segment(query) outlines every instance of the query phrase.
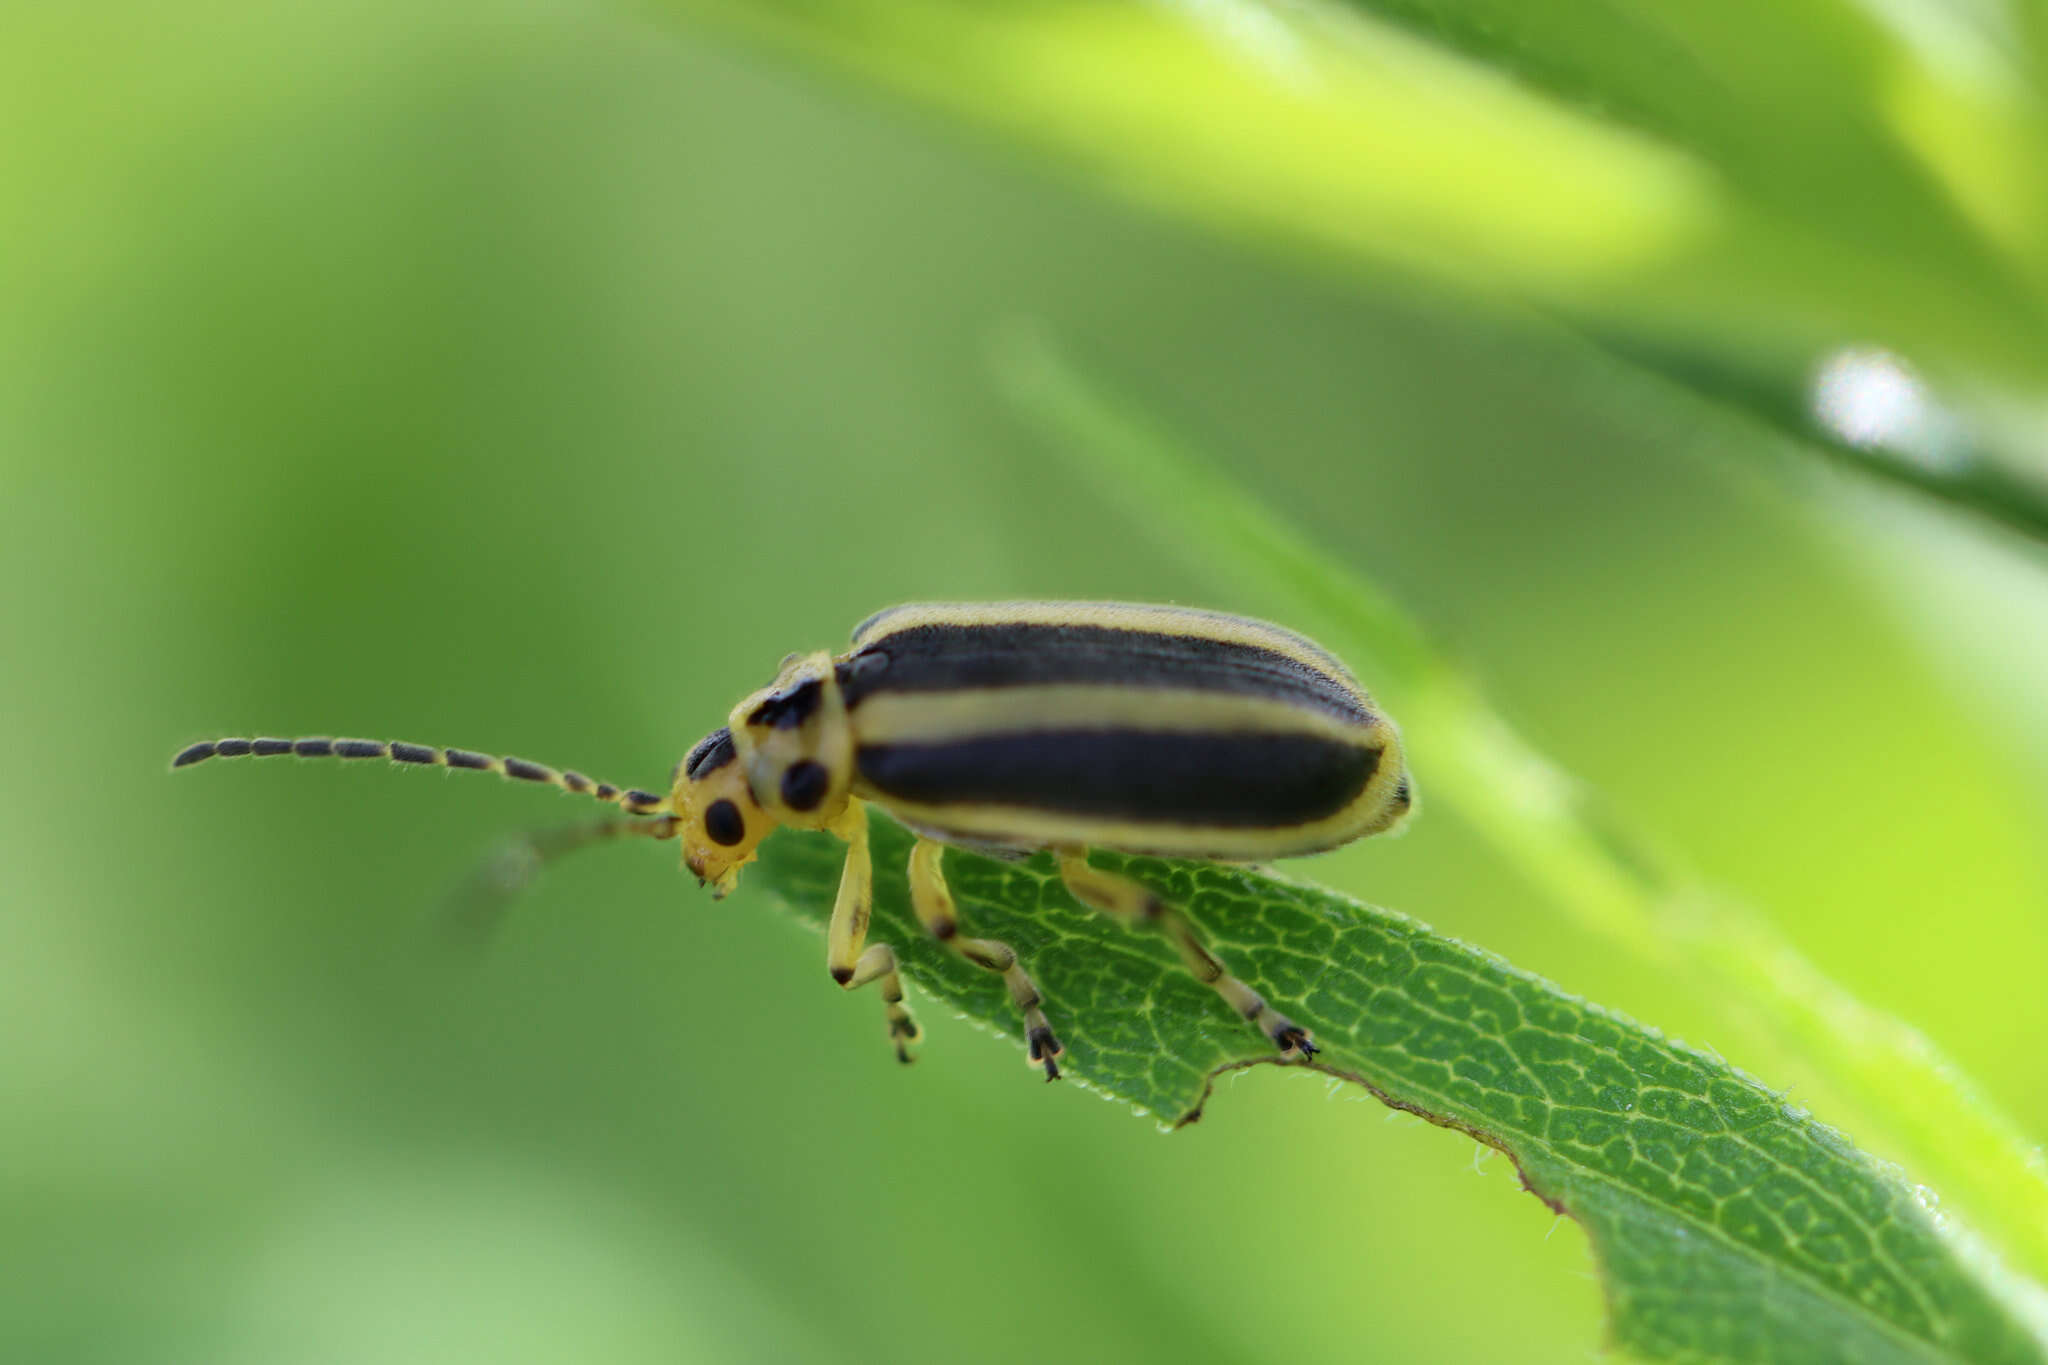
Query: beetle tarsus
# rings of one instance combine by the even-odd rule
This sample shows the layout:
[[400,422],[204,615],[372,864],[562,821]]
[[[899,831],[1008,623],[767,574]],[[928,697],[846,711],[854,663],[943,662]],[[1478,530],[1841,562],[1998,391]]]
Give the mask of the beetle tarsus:
[[1273,1041],[1281,1050],[1284,1058],[1306,1061],[1314,1058],[1319,1050],[1306,1030],[1291,1023],[1285,1023],[1273,1033]]
[[1060,1079],[1061,1073],[1055,1060],[1064,1050],[1049,1026],[1038,1026],[1028,1029],[1027,1038],[1029,1062],[1044,1069],[1048,1081]]

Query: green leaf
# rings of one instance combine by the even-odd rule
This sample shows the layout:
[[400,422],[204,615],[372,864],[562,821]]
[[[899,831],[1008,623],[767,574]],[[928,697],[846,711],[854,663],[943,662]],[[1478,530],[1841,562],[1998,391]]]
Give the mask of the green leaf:
[[[1473,1136],[1511,1155],[1531,1192],[1586,1227],[1607,1288],[1614,1344],[1646,1360],[2041,1362],[2045,1346],[1901,1178],[1743,1074],[1411,920],[1265,871],[1094,854],[1094,861],[1138,878],[1188,909],[1229,965],[1293,1018],[1312,1025],[1322,1054],[1316,1069],[1367,1087],[1387,1103]],[[1196,1118],[1220,1074],[1273,1060],[1271,1047],[1212,992],[1189,977],[1164,939],[1079,908],[1045,857],[1012,864],[951,850],[946,869],[969,931],[1012,943],[1044,989],[1070,1079],[1177,1124]],[[869,941],[891,943],[926,995],[1015,1040],[1020,1026],[999,978],[952,958],[907,913],[909,833],[880,816],[872,820],[877,903]],[[767,842],[749,878],[822,927],[834,898],[844,846],[823,835],[784,833]],[[885,1055],[879,999],[864,991],[875,1029],[877,1057]]]
[[[2048,1314],[2040,1291],[2003,1268],[1900,1175],[1742,1072],[1403,917],[1264,870],[1097,854],[1094,861],[1137,877],[1188,910],[1226,962],[1284,1012],[1316,1031],[1319,1070],[1508,1153],[1532,1193],[1585,1226],[1607,1292],[1612,1343],[1640,1359],[1697,1361],[2048,1361]],[[1372,660],[1417,709],[1395,711],[1439,761],[1422,790],[1461,803],[1571,914],[1671,971],[1697,953],[1709,970],[1764,1000],[1800,1044],[1829,1041],[1843,1022],[1877,1027],[1858,1044],[1909,1070],[1904,1093],[1962,1106],[1959,1116],[1932,1116],[1940,1136],[1981,1155],[2026,1198],[2030,1175],[2012,1168],[2005,1134],[1940,1065],[1908,1055],[1894,1025],[1855,1006],[1772,940],[1753,941],[1757,920],[1693,903],[1681,874],[1514,737],[1398,607],[1346,575],[1126,411],[1088,389],[1042,344],[1012,336],[1003,373],[1039,414],[1054,413],[1077,458],[1120,488],[1240,592],[1269,592],[1301,609],[1292,619]],[[1276,1060],[1267,1042],[1186,972],[1162,938],[1085,911],[1070,899],[1046,857],[1009,864],[953,850],[947,872],[970,932],[1012,943],[1045,991],[1069,1078],[1177,1125],[1198,1117],[1220,1075]],[[880,815],[874,818],[875,913],[869,941],[890,942],[923,992],[1013,1040],[1020,1026],[1000,980],[950,957],[909,916],[905,868],[912,836]],[[817,927],[830,915],[844,850],[829,837],[788,833],[767,842],[751,878]],[[1732,939],[1723,948],[1676,936],[1682,907]]]
[[2048,1169],[2038,1144],[1981,1094],[1925,1036],[1855,999],[1811,963],[1763,916],[1710,886],[1522,738],[1397,603],[1315,548],[1235,485],[1205,467],[1141,408],[1086,381],[1042,335],[1014,327],[999,337],[998,373],[1022,411],[1047,429],[1072,478],[1093,482],[1131,510],[1130,525],[1145,529],[1229,604],[1290,622],[1353,663],[1404,726],[1424,801],[1452,806],[1573,924],[1623,950],[1655,979],[1695,981],[1700,999],[1756,1060],[1790,1077],[1871,1143],[1904,1159],[2029,1274],[2048,1278]]

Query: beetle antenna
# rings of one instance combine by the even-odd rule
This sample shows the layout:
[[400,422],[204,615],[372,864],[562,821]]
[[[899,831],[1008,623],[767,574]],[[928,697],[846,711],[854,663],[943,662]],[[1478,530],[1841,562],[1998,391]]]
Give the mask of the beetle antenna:
[[675,814],[637,821],[608,816],[589,822],[533,832],[514,837],[496,849],[448,899],[444,924],[452,940],[465,947],[478,946],[495,932],[512,903],[528,888],[544,867],[573,852],[598,843],[629,836],[665,839],[677,836],[682,822]]
[[439,748],[409,743],[319,737],[315,738],[226,738],[193,744],[180,751],[170,763],[173,770],[214,758],[294,756],[299,758],[384,759],[396,763],[493,772],[504,778],[547,784],[617,806],[635,815],[672,815],[669,798],[638,789],[626,789],[592,779],[574,770],[561,771],[517,757],[497,757],[457,748]]

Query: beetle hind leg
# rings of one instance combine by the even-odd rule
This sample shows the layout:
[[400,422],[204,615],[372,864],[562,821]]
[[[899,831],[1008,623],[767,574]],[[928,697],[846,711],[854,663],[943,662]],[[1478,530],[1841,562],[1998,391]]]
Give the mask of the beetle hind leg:
[[962,937],[957,911],[942,871],[943,845],[922,837],[913,849],[908,867],[913,906],[924,928],[958,955],[982,969],[1001,974],[1023,1019],[1029,1064],[1042,1068],[1048,1081],[1060,1079],[1056,1058],[1064,1051],[1042,1010],[1043,998],[1028,972],[1023,968],[1014,949],[999,940]]
[[1089,865],[1084,851],[1069,851],[1058,854],[1060,874],[1070,892],[1084,905],[1124,919],[1156,925],[1169,936],[1193,977],[1215,990],[1237,1013],[1260,1029],[1286,1059],[1311,1059],[1318,1051],[1308,1031],[1271,1007],[1258,992],[1226,970],[1185,915],[1137,881]]

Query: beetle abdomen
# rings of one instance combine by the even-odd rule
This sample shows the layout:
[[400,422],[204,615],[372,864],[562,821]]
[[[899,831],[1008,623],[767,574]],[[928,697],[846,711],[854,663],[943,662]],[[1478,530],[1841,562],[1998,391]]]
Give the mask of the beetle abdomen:
[[1004,603],[901,607],[864,622],[836,671],[855,741],[855,766],[860,789],[917,827],[964,842],[1024,847],[1073,844],[1222,858],[1260,858],[1332,847],[1374,827],[1401,776],[1397,735],[1342,665],[1307,639],[1262,623],[1210,612],[1116,604]]

